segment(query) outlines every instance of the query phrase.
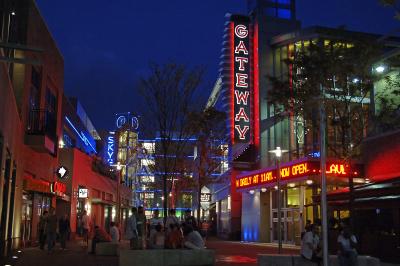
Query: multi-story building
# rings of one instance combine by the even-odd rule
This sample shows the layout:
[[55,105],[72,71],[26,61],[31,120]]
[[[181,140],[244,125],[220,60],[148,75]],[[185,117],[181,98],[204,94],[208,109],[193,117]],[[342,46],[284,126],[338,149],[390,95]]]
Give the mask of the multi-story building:
[[[139,160],[137,176],[138,184],[136,191],[140,199],[139,204],[146,207],[146,215],[151,216],[151,211],[159,208],[161,216],[163,213],[164,200],[168,202],[167,207],[176,209],[177,215],[179,217],[183,216],[185,210],[192,209],[193,203],[193,186],[191,180],[193,179],[194,149],[197,139],[194,138],[184,139],[175,138],[171,139],[170,147],[179,146],[179,155],[174,152],[175,148],[171,148],[169,154],[163,154],[161,145],[163,140],[160,136],[153,139],[138,139],[142,150],[139,156]],[[163,185],[164,178],[167,178],[167,184],[168,198],[164,199]],[[163,167],[164,161],[168,166],[166,172]]]
[[[212,197],[217,215],[218,234],[249,241],[278,242],[278,228],[282,228],[283,243],[300,244],[300,235],[306,220],[316,221],[320,218],[318,201],[313,200],[318,196],[320,183],[319,178],[319,136],[317,127],[312,128],[310,133],[305,131],[304,122],[301,117],[281,116],[268,101],[269,91],[273,85],[269,77],[291,80],[296,71],[286,64],[284,59],[293,58],[297,51],[307,48],[311,43],[324,47],[340,42],[351,47],[352,41],[368,41],[380,39],[378,35],[319,27],[301,29],[300,22],[296,20],[295,0],[257,0],[249,2],[249,16],[230,15],[228,19],[225,35],[221,68],[221,80],[217,82],[209,101],[211,105],[218,106],[228,113],[229,171],[225,173],[227,182],[215,186],[212,191]],[[355,163],[350,167],[332,153],[328,151],[327,172],[329,190],[347,186],[350,179],[356,182],[365,182],[365,177]],[[277,171],[280,172],[282,189],[281,194],[282,220],[278,227],[278,214],[276,185]],[[382,41],[386,51],[395,50],[399,40],[394,37]],[[327,137],[331,145],[337,141],[335,130],[332,123],[328,123]],[[279,147],[287,152],[282,155],[280,168],[277,170],[275,156],[271,151]],[[330,217],[340,219],[346,217],[346,212],[330,212]],[[371,105],[371,93],[360,103],[367,108]]]
[[114,167],[104,163],[99,154],[107,139],[102,140],[90,119],[79,101],[75,98],[68,99],[64,96],[62,113],[63,115],[63,131],[62,138],[59,143],[60,165],[60,169],[66,171],[65,177],[60,180],[65,186],[66,193],[70,200],[67,204],[57,204],[56,212],[59,217],[65,213],[69,214],[71,226],[71,230],[74,235],[80,232],[80,225],[79,221],[85,209],[91,218],[93,225],[98,225],[108,230],[111,221],[117,221],[121,223],[122,230],[129,213],[129,209],[132,205],[132,191],[130,186],[122,181],[121,172]]
[[3,251],[19,243],[28,243],[37,238],[37,226],[41,213],[50,206],[55,206],[57,199],[62,200],[61,194],[57,195],[52,193],[55,180],[55,171],[58,167],[58,141],[61,135],[62,129],[61,107],[63,94],[64,72],[64,64],[62,56],[45,23],[34,1],[30,0],[23,0],[11,1],[5,0],[0,2],[0,170],[0,180],[2,189],[0,191],[0,246]]

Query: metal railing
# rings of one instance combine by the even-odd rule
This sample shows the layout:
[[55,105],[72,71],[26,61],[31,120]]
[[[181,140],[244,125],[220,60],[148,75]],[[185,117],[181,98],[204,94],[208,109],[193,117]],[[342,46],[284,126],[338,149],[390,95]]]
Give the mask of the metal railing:
[[57,120],[55,114],[48,111],[44,109],[34,109],[29,112],[27,127],[27,135],[46,135],[56,143],[57,137],[56,131],[57,125]]

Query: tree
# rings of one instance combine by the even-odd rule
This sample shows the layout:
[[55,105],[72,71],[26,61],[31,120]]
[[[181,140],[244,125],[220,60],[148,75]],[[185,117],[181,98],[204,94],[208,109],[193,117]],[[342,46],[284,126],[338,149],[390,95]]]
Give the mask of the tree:
[[200,210],[201,208],[200,203],[201,189],[206,186],[219,182],[220,180],[212,175],[221,164],[221,160],[218,158],[222,158],[227,148],[223,141],[226,135],[225,126],[226,113],[219,111],[212,107],[210,107],[200,112],[192,112],[190,115],[190,128],[197,137],[197,157],[194,166],[194,171],[197,175],[196,181],[193,185],[196,190],[197,200],[197,216],[200,220]]
[[383,6],[388,7],[390,7],[394,9],[395,13],[395,17],[396,19],[400,19],[400,1],[398,0],[380,0],[380,2]]
[[150,132],[158,132],[159,136],[159,145],[156,146],[157,152],[160,156],[155,158],[154,173],[160,173],[164,200],[163,206],[165,215],[167,213],[168,201],[170,201],[168,195],[172,191],[174,182],[183,176],[176,174],[185,172],[182,162],[184,160],[189,148],[188,144],[193,135],[192,131],[188,130],[189,114],[196,108],[195,99],[195,93],[201,82],[204,70],[199,67],[190,70],[184,66],[173,63],[169,63],[164,65],[152,64],[150,70],[148,77],[142,78],[139,86],[141,94],[145,101],[145,120]]
[[[361,143],[366,134],[369,101],[370,93],[373,86],[374,78],[371,72],[372,61],[377,55],[379,49],[372,43],[355,42],[351,43],[333,42],[324,45],[311,42],[309,47],[296,51],[294,55],[285,62],[294,69],[294,74],[291,80],[282,80],[271,77],[273,85],[268,97],[271,104],[275,105],[277,113],[286,112],[292,117],[301,116],[304,120],[305,132],[311,132],[318,136],[318,119],[316,119],[316,111],[320,101],[324,97],[328,118],[328,132],[329,136],[328,147],[331,155],[344,159],[355,156],[358,150],[356,149]],[[326,91],[322,94],[321,86]]]
[[[370,114],[369,103],[374,81],[374,77],[371,68],[380,51],[379,46],[373,41],[365,40],[361,41],[355,40],[351,42],[333,41],[328,43],[318,42],[311,42],[309,46],[296,51],[286,62],[293,70],[294,76],[288,80],[282,80],[272,77],[270,79],[274,85],[268,95],[270,103],[276,107],[276,112],[287,112],[291,121],[300,116],[304,123],[304,132],[308,132],[306,139],[311,145],[305,145],[305,155],[315,149],[319,150],[315,140],[319,138],[318,105],[324,103],[327,115],[327,139],[328,155],[341,159],[351,166],[351,161],[359,155],[359,146],[367,134],[367,128]],[[352,197],[353,179],[349,176],[350,198],[350,214],[352,209]]]

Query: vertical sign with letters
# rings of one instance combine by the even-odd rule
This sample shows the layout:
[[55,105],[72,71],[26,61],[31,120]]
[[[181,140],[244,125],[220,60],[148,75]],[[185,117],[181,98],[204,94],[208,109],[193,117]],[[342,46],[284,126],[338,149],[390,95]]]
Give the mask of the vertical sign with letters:
[[251,62],[250,57],[251,53],[250,48],[250,24],[248,20],[249,19],[232,17],[231,26],[231,54],[232,58],[231,67],[233,68],[232,75],[232,100],[233,104],[232,109],[233,131],[233,143],[246,143],[251,142],[251,82],[250,78],[251,74]]

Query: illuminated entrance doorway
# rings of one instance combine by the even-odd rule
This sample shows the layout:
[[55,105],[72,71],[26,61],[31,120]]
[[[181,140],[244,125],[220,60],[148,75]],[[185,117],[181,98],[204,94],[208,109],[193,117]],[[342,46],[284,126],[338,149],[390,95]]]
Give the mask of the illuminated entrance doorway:
[[[302,225],[302,219],[300,213],[300,198],[301,194],[300,192],[300,188],[288,188],[282,190],[281,195],[281,200],[282,204],[281,209],[281,221],[282,243],[287,244],[300,245]],[[271,201],[271,242],[278,242],[278,220],[277,197],[277,191],[273,190],[270,194],[271,198],[270,203]]]

